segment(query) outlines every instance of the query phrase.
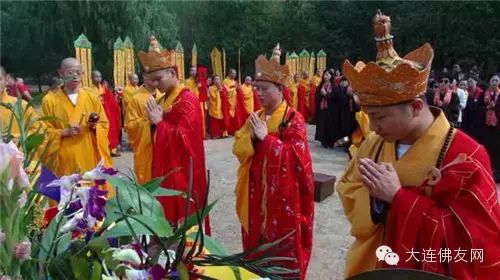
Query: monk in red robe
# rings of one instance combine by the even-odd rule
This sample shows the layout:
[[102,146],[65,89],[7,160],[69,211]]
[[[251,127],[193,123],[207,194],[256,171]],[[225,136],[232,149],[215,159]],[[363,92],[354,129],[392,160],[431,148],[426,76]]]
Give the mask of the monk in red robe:
[[[347,277],[380,267],[410,268],[442,274],[457,279],[497,279],[500,272],[500,208],[497,199],[497,192],[492,177],[489,157],[483,147],[459,130],[454,129],[440,109],[428,106],[424,100],[433,54],[433,48],[427,43],[401,59],[394,49],[390,29],[390,18],[378,11],[373,20],[377,50],[377,62],[366,64],[373,68],[369,71],[355,67],[348,61],[343,62],[343,71],[359,98],[362,110],[367,113],[373,133],[365,139],[337,186],[338,193],[351,226],[351,233],[355,240],[347,255],[346,270]],[[395,261],[397,255],[400,262]]]
[[236,188],[236,201],[237,213],[242,225],[243,248],[247,250],[265,243],[271,242],[290,234],[280,245],[281,249],[269,252],[272,256],[295,258],[295,261],[283,261],[278,264],[289,269],[298,270],[297,274],[289,276],[305,279],[308,263],[311,255],[313,232],[313,215],[314,211],[313,196],[314,191],[311,160],[307,140],[305,123],[302,115],[286,103],[283,99],[283,87],[288,80],[289,72],[288,67],[279,64],[279,59],[273,56],[269,62],[263,55],[256,60],[256,80],[255,84],[263,109],[251,114],[244,126],[236,133],[233,151],[240,163]]
[[[152,174],[153,178],[164,176],[178,168],[180,169],[166,177],[161,184],[164,187],[187,192],[190,170],[192,170],[192,191],[189,204],[190,204],[189,215],[203,207],[207,197],[204,150],[202,132],[202,120],[199,101],[196,96],[180,84],[173,62],[172,53],[166,50],[161,51],[151,50],[147,53],[140,51],[138,56],[144,68],[145,78],[150,79],[160,92],[165,93],[158,103],[151,96],[146,105],[146,111],[149,119],[154,128]],[[167,219],[175,228],[180,219],[186,218],[185,208],[186,200],[180,197],[160,197],[159,200],[163,207]]]
[[213,84],[209,88],[209,130],[211,138],[221,138],[226,136],[229,134],[227,132],[231,125],[230,121],[228,95],[226,87],[223,85],[219,76],[215,75],[213,78]]
[[229,69],[227,77],[223,80],[223,84],[226,88],[228,93],[229,108],[229,112],[231,117],[231,125],[227,132],[232,136],[242,126],[246,119],[245,116],[244,99],[242,94],[238,83],[235,79],[237,73],[235,69]]
[[112,156],[120,156],[120,151],[119,153],[121,123],[120,116],[120,109],[114,94],[108,87],[103,84],[102,75],[100,71],[94,70],[91,75],[92,81],[92,85],[91,87],[95,94],[97,94],[100,99],[109,122],[108,138],[109,142],[110,152]]

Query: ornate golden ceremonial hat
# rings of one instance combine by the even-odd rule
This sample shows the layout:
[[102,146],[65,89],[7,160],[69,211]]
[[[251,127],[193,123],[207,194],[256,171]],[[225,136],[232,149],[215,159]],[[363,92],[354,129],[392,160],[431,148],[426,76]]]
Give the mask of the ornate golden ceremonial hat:
[[161,50],[158,42],[155,36],[150,36],[149,41],[149,48],[148,52],[141,51],[138,53],[138,57],[144,69],[144,72],[148,73],[167,68],[174,67],[175,69],[175,66],[172,54],[173,54],[173,51],[169,51],[165,49]]
[[267,81],[282,85],[286,85],[288,83],[290,72],[288,65],[280,65],[280,59],[281,51],[278,43],[273,50],[273,54],[270,60],[266,60],[265,56],[261,55],[256,59],[255,64],[255,72],[256,70],[255,79],[257,81]]
[[396,104],[414,99],[425,94],[432,61],[434,55],[432,47],[427,43],[401,58],[393,48],[393,37],[390,33],[391,25],[390,17],[383,14],[379,9],[373,19],[373,25],[377,51],[376,61],[365,63],[360,61],[354,66],[346,59],[341,67],[353,90],[359,97],[362,106],[383,106]]

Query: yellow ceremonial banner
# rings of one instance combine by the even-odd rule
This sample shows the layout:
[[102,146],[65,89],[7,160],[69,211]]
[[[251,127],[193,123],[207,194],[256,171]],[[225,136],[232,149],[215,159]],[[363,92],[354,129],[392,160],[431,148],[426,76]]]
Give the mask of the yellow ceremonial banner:
[[221,79],[225,76],[223,76],[222,61],[222,55],[220,51],[216,48],[213,48],[213,49],[210,55],[211,62],[212,68],[212,75],[218,75]]
[[124,48],[124,56],[125,68],[124,72],[125,76],[125,85],[126,83],[128,78],[128,74],[135,73],[135,69],[134,50],[134,46],[130,38],[127,36],[125,39],[123,44]]
[[311,76],[312,77],[315,73],[315,56],[314,52],[311,52],[311,53],[309,61],[309,72]]
[[317,68],[323,70],[323,71],[326,70],[326,60],[327,54],[322,50],[320,50],[317,54]]
[[196,67],[197,65],[197,49],[196,44],[194,44],[192,49],[191,56],[191,67]]
[[82,70],[82,86],[87,87],[91,86],[91,79],[92,63],[91,52],[92,44],[83,33],[74,41],[75,53],[76,59],[80,62]]
[[173,54],[174,63],[177,69],[178,73],[178,78],[182,81],[184,81],[185,77],[184,64],[184,50],[180,42],[178,42],[176,46],[175,50]]
[[114,61],[113,68],[114,86],[117,87],[124,87],[125,85],[126,80],[125,65],[125,53],[124,46],[123,42],[120,37],[114,42],[113,63]]
[[309,63],[310,55],[305,49],[303,50],[302,50],[299,56],[299,67],[300,67],[299,71],[301,74],[305,71],[308,71],[309,73]]

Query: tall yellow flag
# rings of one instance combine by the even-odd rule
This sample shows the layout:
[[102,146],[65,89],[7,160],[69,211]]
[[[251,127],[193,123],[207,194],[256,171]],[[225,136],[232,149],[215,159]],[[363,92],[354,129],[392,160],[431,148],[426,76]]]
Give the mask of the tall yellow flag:
[[74,41],[75,53],[76,59],[80,62],[82,70],[82,87],[88,87],[92,84],[91,82],[92,60],[92,52],[91,54],[92,44],[83,33]]

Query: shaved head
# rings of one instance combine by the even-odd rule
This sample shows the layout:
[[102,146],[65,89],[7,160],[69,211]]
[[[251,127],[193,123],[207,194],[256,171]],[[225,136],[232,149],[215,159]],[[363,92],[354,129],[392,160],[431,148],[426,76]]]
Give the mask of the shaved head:
[[65,92],[72,92],[76,90],[80,86],[81,80],[81,67],[80,63],[76,58],[72,57],[68,57],[61,61],[60,68],[58,72],[61,78],[63,79],[64,83]]
[[94,70],[93,72],[92,70],[91,76],[92,82],[94,85],[98,85],[102,83],[102,75],[100,71],[96,70]]
[[137,74],[135,73],[130,73],[128,76],[129,81],[131,85],[135,86],[139,83],[139,79]]
[[60,68],[62,70],[72,67],[80,67],[80,63],[76,58],[72,57],[67,57],[69,58],[66,58],[61,61]]

